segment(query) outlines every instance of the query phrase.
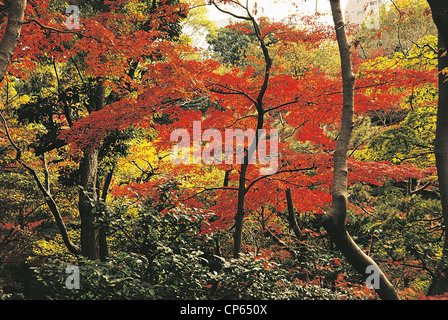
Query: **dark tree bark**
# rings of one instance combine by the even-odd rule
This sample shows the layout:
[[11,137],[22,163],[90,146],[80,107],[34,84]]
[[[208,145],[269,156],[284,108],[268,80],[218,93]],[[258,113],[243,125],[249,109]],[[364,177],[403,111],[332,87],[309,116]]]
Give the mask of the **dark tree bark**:
[[249,8],[241,4],[238,4],[239,7],[246,11],[246,16],[237,15],[221,9],[213,0],[209,2],[214,5],[217,9],[238,19],[245,20],[252,24],[254,31],[263,54],[265,68],[263,76],[263,82],[259,90],[256,98],[250,98],[257,111],[257,125],[255,129],[255,138],[253,142],[246,151],[243,162],[240,167],[238,191],[237,210],[234,218],[235,220],[235,225],[233,237],[234,241],[233,248],[233,254],[235,258],[239,258],[242,247],[242,240],[243,222],[245,214],[244,206],[245,204],[245,196],[247,192],[246,183],[246,176],[249,162],[258,146],[259,140],[259,136],[258,134],[263,127],[264,123],[264,114],[263,101],[269,82],[272,65],[273,62],[266,44],[261,34],[261,31],[256,20],[251,14]]
[[[78,206],[81,222],[81,245],[82,255],[92,260],[100,259],[100,243],[102,243],[102,252],[105,253],[105,234],[100,232],[100,224],[98,220],[99,208],[97,205],[99,198],[99,191],[97,187],[99,156],[99,148],[90,149],[84,150],[84,154],[79,166],[80,172],[80,185]],[[89,107],[94,111],[100,110],[104,107],[105,99],[105,88],[102,81],[98,80],[97,88],[95,91],[94,105]]]
[[293,231],[297,239],[300,241],[302,234],[301,230],[298,224],[295,216],[293,203],[292,200],[291,190],[287,189],[285,192],[287,200],[288,214],[288,220],[290,227]]
[[81,222],[81,243],[82,255],[92,260],[99,259],[99,227],[94,209],[97,198],[97,192],[96,185],[98,169],[98,150],[94,148],[94,150],[86,152],[80,164],[80,173],[81,187],[79,191],[79,200],[78,205]]
[[448,42],[448,1],[438,0],[426,0],[431,8],[433,20],[439,32],[438,43],[439,50],[438,59],[438,67],[439,71],[438,82],[439,91],[438,96],[438,104],[436,130],[434,145],[434,149],[438,178],[439,188],[441,199],[443,222],[444,220],[445,236],[441,261],[434,275],[432,282],[428,290],[428,295],[436,295],[448,292],[448,236],[448,142],[448,84],[446,76],[441,71],[448,67],[448,58],[446,55],[446,45]]
[[332,204],[330,213],[325,214],[323,218],[323,224],[331,239],[349,262],[358,272],[365,276],[367,267],[374,265],[378,272],[380,281],[378,289],[375,289],[381,299],[386,299],[397,300],[399,298],[394,288],[374,261],[362,251],[347,232],[345,223],[347,210],[347,183],[348,177],[347,158],[353,125],[354,103],[354,86],[355,78],[352,69],[351,55],[340,4],[340,0],[330,0],[331,7],[340,54],[343,88],[343,104],[340,133],[338,138],[334,156],[334,171],[332,193]]
[[427,0],[428,4],[430,5],[432,17],[435,24],[442,39],[444,44],[448,43],[448,2],[445,0]]
[[[107,241],[107,235],[109,227],[109,223],[107,220],[103,220],[100,224],[99,231],[99,250],[100,260],[105,261],[109,253]],[[112,167],[108,172],[104,180],[104,181],[101,193],[101,213],[103,216],[106,215],[106,206],[107,198],[115,167]]]

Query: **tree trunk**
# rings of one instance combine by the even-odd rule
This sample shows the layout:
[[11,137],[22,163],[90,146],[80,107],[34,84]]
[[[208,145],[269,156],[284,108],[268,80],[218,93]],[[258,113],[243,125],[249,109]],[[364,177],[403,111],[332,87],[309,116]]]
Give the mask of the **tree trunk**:
[[288,220],[290,227],[293,231],[297,239],[300,241],[301,237],[302,237],[302,233],[298,224],[295,216],[293,203],[292,200],[291,190],[288,188],[285,192],[287,200],[288,214]]
[[81,187],[79,191],[79,211],[81,222],[81,245],[82,255],[92,260],[99,259],[99,227],[94,209],[97,198],[96,184],[98,167],[98,148],[85,153],[80,165]]
[[448,266],[447,262],[448,258],[448,166],[448,83],[446,77],[441,71],[448,67],[448,58],[446,55],[446,45],[448,42],[448,1],[428,0],[432,13],[433,20],[439,32],[438,45],[439,49],[438,60],[439,78],[438,76],[439,89],[436,132],[434,146],[434,151],[435,155],[442,209],[442,213],[445,229],[445,236],[441,261],[440,261],[428,291],[428,295],[436,295],[448,292]]
[[46,202],[49,208],[52,213],[59,231],[62,237],[64,243],[67,249],[72,253],[78,256],[81,252],[80,248],[73,243],[70,239],[69,235],[61,214],[57,205],[54,199],[51,194],[50,187],[50,183],[48,170],[44,153],[41,158],[42,158],[45,180],[44,178],[44,183],[42,183],[35,170],[30,167],[23,162],[22,164],[28,171],[33,177],[36,183],[43,194]]
[[430,5],[432,14],[433,20],[444,43],[448,43],[448,2],[445,0],[427,0],[428,4]]
[[49,176],[45,160],[45,156],[43,153],[42,158],[44,171],[45,180],[43,184],[38,175],[34,169],[28,165],[21,158],[21,151],[18,145],[13,141],[11,136],[9,132],[9,128],[6,119],[0,111],[0,119],[5,129],[7,138],[12,146],[16,151],[16,159],[28,172],[32,176],[36,183],[39,189],[43,194],[46,202],[50,210],[54,217],[57,226],[60,232],[65,245],[69,251],[76,255],[80,254],[80,249],[74,244],[71,241],[61,214],[57,206],[55,201],[50,192],[50,187]]
[[16,47],[20,34],[24,17],[24,14],[26,6],[26,0],[11,0],[6,3],[8,7],[8,20],[5,32],[3,37],[0,43],[0,81],[2,81],[5,75],[11,59]]
[[257,124],[255,132],[255,138],[245,154],[243,163],[241,167],[239,179],[238,195],[237,212],[235,216],[234,245],[234,251],[233,253],[235,258],[239,258],[242,246],[242,239],[243,221],[245,213],[244,211],[245,197],[247,191],[246,186],[246,176],[249,163],[258,146],[260,136],[259,134],[263,128],[264,122],[264,113],[263,102],[264,96],[268,87],[272,65],[273,62],[263,38],[258,24],[254,17],[251,16],[247,7],[246,10],[249,16],[245,19],[251,22],[263,53],[265,65],[264,77],[263,82],[258,93],[256,101],[252,101],[257,111]]
[[347,159],[353,124],[354,104],[354,84],[355,78],[352,70],[352,66],[350,48],[345,30],[344,22],[340,4],[340,0],[330,0],[331,7],[340,54],[343,86],[343,104],[340,133],[338,138],[334,156],[334,165],[331,212],[323,216],[323,224],[331,239],[349,262],[359,273],[366,276],[366,268],[373,265],[378,272],[379,278],[379,286],[376,291],[381,299],[390,299],[397,300],[399,298],[394,288],[373,260],[360,249],[347,232],[345,223],[347,210],[347,182],[348,178]]
[[[100,223],[99,236],[99,250],[100,260],[105,261],[109,253],[107,241],[107,235],[109,226],[107,218]],[[101,213],[104,217],[107,213],[107,209],[106,205],[109,189],[112,179],[115,167],[112,167],[107,174],[104,180],[103,186],[101,194]]]
[[439,188],[441,199],[443,222],[444,220],[445,235],[442,256],[428,291],[428,295],[436,295],[448,292],[448,266],[447,262],[448,256],[448,204],[448,84],[446,81],[446,77],[442,74],[441,70],[448,67],[448,60],[446,56],[442,56],[446,51],[443,38],[439,35],[439,91],[437,117],[436,132],[434,144],[434,150],[436,161],[436,165],[438,177]]
[[239,258],[241,252],[242,246],[242,237],[244,214],[244,210],[246,187],[246,175],[248,163],[246,163],[246,156],[244,162],[241,167],[239,178],[238,196],[237,207],[237,212],[234,218],[235,220],[235,228],[233,236],[234,241],[233,248],[233,252],[234,258]]
[[[78,205],[81,222],[81,245],[82,255],[92,260],[100,259],[100,242],[104,252],[104,247],[105,243],[104,233],[100,234],[100,226],[97,218],[99,213],[97,212],[100,208],[96,205],[99,199],[99,191],[97,188],[99,153],[99,148],[84,150],[84,156],[80,163],[80,175],[81,187],[79,193],[79,201]],[[103,109],[105,98],[105,88],[101,79],[98,79],[98,83],[95,92],[94,105],[89,107],[93,111],[97,111]]]

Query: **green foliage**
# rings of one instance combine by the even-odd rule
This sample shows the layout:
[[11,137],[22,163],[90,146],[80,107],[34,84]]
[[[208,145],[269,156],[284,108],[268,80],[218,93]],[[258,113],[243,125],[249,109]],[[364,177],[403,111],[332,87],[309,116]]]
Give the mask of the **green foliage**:
[[429,4],[424,0],[397,0],[387,6],[383,6],[380,11],[380,29],[370,28],[363,24],[361,29],[356,34],[356,38],[361,40],[364,50],[363,52],[369,54],[373,53],[379,49],[383,51],[385,56],[391,57],[398,52],[406,55],[413,46],[422,38],[429,35],[436,35],[437,31],[431,17],[427,10]]
[[[140,218],[150,223],[146,227],[152,226],[152,232],[146,234],[146,241],[141,241],[139,247],[146,248],[140,252],[115,252],[106,262],[90,261],[82,258],[75,261],[50,260],[41,267],[32,267],[31,286],[28,293],[29,298],[50,299],[261,299],[353,299],[346,291],[314,284],[309,285],[300,280],[300,268],[294,268],[261,256],[244,255],[239,259],[227,259],[199,249],[198,245],[212,241],[214,235],[201,234],[200,226],[208,216],[204,215],[202,219],[184,212],[171,212],[164,215],[144,214]],[[78,266],[80,271],[80,289],[67,289],[64,284],[67,277],[65,270],[69,264]],[[326,276],[337,274],[337,270],[325,268]],[[139,229],[134,232],[140,232],[143,238],[144,230]],[[134,234],[133,242],[138,240]],[[328,261],[335,261],[328,256]],[[310,252],[304,252],[304,257]]]
[[337,74],[338,70],[340,70],[340,61],[337,52],[338,49],[334,42],[327,41],[314,46],[300,42],[292,43],[285,47],[276,48],[276,55],[274,59],[275,64],[284,74],[288,74],[295,78],[303,77],[306,72],[308,72],[313,68],[323,70],[329,74]]
[[356,154],[358,158],[368,161],[389,161],[395,164],[412,163],[419,167],[429,167],[434,166],[435,162],[434,156],[432,151],[436,121],[436,107],[432,105],[423,105],[418,107],[411,109],[404,120],[397,126],[392,126],[384,129],[370,140],[366,148]]
[[383,186],[372,187],[357,185],[350,187],[351,201],[354,205],[361,206],[361,203],[369,203],[369,208],[363,208],[371,214],[351,214],[348,228],[354,239],[376,261],[381,262],[391,279],[399,279],[398,289],[403,289],[413,286],[427,289],[431,275],[435,270],[442,253],[442,241],[443,230],[440,214],[441,210],[440,203],[431,192],[409,195],[407,193],[408,186],[390,183]]
[[256,37],[253,35],[249,35],[233,29],[224,27],[217,30],[215,34],[210,34],[206,36],[207,41],[219,58],[217,59],[223,63],[223,64],[233,66],[242,66],[246,65],[245,59],[248,46],[256,42]]
[[334,290],[315,284],[306,284],[302,281],[299,278],[303,270],[296,266],[296,268],[288,268],[287,259],[285,260],[286,264],[279,263],[263,258],[247,254],[238,259],[232,259],[224,261],[222,271],[211,278],[219,284],[213,297],[219,299],[238,299],[249,300],[253,299],[280,300],[287,300],[292,299],[305,300],[332,299],[330,300],[345,299],[352,299],[344,290]]
[[[146,282],[141,280],[141,275],[143,262],[140,257],[130,254],[122,253],[115,256],[113,260],[106,262],[91,261],[86,259],[79,259],[76,261],[71,261],[51,260],[42,267],[32,267],[31,287],[27,293],[27,298],[36,299],[71,299],[75,300],[94,299],[152,299],[154,293],[153,286]],[[80,289],[69,289],[64,285],[69,274],[66,274],[66,267],[72,264],[78,266],[80,271]]]
[[[370,138],[367,144],[354,153],[355,158],[365,161],[389,161],[395,164],[411,163],[421,168],[431,167],[435,165],[435,160],[433,152],[433,143],[435,135],[437,107],[435,102],[437,98],[437,88],[430,84],[417,88],[413,88],[412,93],[403,101],[395,112],[396,119],[393,119],[394,114],[384,115],[380,122],[392,124],[382,128],[373,125],[372,120],[378,113],[372,113],[369,126],[359,129],[355,129],[355,133],[359,132]],[[372,62],[361,65],[360,73],[365,70],[388,68],[398,65],[405,69],[432,69],[436,67],[437,57],[433,49],[436,45],[437,39],[433,36],[425,36],[418,40],[406,55],[397,52],[392,58],[382,57],[376,59]]]

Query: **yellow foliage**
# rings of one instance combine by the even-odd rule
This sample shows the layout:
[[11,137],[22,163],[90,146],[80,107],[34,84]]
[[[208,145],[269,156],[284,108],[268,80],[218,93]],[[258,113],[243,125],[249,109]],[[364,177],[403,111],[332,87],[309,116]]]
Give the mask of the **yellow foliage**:
[[131,147],[130,155],[124,158],[119,160],[115,177],[115,185],[122,184],[127,184],[131,182],[147,182],[162,178],[164,176],[170,176],[179,175],[176,177],[182,181],[181,188],[189,189],[195,187],[210,187],[222,185],[224,177],[224,172],[211,166],[202,164],[192,165],[188,171],[183,172],[178,170],[182,165],[178,166],[172,163],[169,152],[159,152],[150,141],[135,141]]
[[[31,251],[32,249],[33,254],[27,258],[30,260],[36,257],[53,257],[57,256],[60,257],[64,256],[69,255],[69,253],[64,243],[60,234],[56,234],[53,239],[40,239],[33,241]],[[69,238],[75,243],[79,243],[80,235],[78,231],[68,230]]]

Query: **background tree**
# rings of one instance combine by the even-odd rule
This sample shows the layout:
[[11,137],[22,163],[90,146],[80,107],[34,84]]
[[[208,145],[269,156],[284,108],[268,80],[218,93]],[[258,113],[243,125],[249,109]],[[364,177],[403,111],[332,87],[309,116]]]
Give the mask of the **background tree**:
[[429,294],[435,295],[444,293],[448,291],[448,282],[446,276],[446,259],[448,244],[447,236],[448,206],[448,121],[448,88],[444,70],[448,67],[446,55],[446,43],[448,43],[448,6],[446,2],[440,1],[428,1],[429,6],[430,4],[433,20],[439,32],[438,51],[438,64],[439,74],[438,79],[439,85],[438,98],[437,121],[434,145],[434,150],[436,161],[438,179],[442,208],[442,213],[445,225],[445,237],[441,262],[435,274],[433,281],[429,290]]
[[345,31],[340,1],[336,0],[331,0],[331,5],[332,11],[340,53],[343,88],[343,108],[341,120],[341,130],[337,142],[334,155],[334,172],[332,194],[332,202],[331,213],[324,217],[324,225],[330,236],[337,246],[352,265],[361,273],[365,273],[368,266],[374,266],[378,272],[380,277],[380,283],[377,289],[375,288],[382,299],[398,299],[398,296],[394,288],[375,262],[358,247],[347,232],[345,225],[347,210],[347,189],[348,177],[347,158],[352,131],[354,110],[354,89],[355,77],[352,70],[351,53],[347,37]]
[[[30,16],[21,45],[23,49],[17,58],[27,62],[31,53],[44,65],[49,64],[54,66],[53,76],[57,79],[55,90],[44,96],[39,91],[29,103],[18,109],[19,118],[22,123],[43,123],[47,130],[34,145],[38,156],[64,147],[65,143],[57,137],[65,125],[71,126],[84,116],[100,110],[107,104],[119,101],[127,95],[137,90],[131,86],[140,63],[145,63],[152,58],[150,51],[143,49],[139,52],[134,51],[135,47],[125,53],[129,55],[118,65],[110,52],[119,46],[136,40],[132,32],[140,32],[141,40],[148,40],[147,45],[158,39],[179,36],[179,27],[174,26],[185,13],[178,4],[153,2],[143,3],[137,9],[127,5],[115,7],[94,3],[85,8],[84,15],[85,23],[83,27],[84,37],[76,32],[69,32],[47,23],[61,21],[61,17],[47,6],[37,7],[30,5]],[[98,166],[108,153],[119,150],[112,145],[118,146],[116,136],[111,135],[94,148],[85,147],[79,162],[79,179],[74,180],[80,187],[78,204],[81,221],[81,246],[84,255],[94,259],[105,256],[107,250],[105,236],[99,221],[100,203],[106,197],[113,170],[99,172]],[[54,55],[49,59],[42,50],[44,46],[35,44],[40,36],[41,43],[46,43],[56,52],[66,52],[64,58]],[[130,27],[117,31],[116,26],[127,13],[133,15]],[[141,18],[144,12],[158,19],[163,19],[163,23],[159,24],[154,19],[150,21]],[[85,55],[86,50],[96,57],[88,62],[79,58]],[[101,64],[110,65],[115,64],[115,68],[104,69],[106,73],[99,71]],[[110,86],[113,77],[121,78],[121,84]],[[99,39],[98,32],[106,32],[108,37]],[[103,19],[112,14],[117,21]],[[57,210],[55,200],[51,205],[53,213]],[[54,108],[54,104],[63,106],[59,110]],[[44,114],[40,113],[42,106],[46,109]],[[65,69],[61,74],[58,64]],[[36,34],[33,23],[38,25]],[[39,15],[39,20],[32,17]],[[114,38],[117,43],[112,45]]]
[[378,28],[370,28],[364,23],[354,32],[353,36],[359,41],[362,48],[359,53],[367,58],[376,56],[380,53],[388,57],[393,57],[397,52],[406,57],[410,54],[410,50],[423,38],[430,35],[435,35],[436,31],[434,26],[430,21],[431,18],[428,11],[428,7],[426,1],[418,0],[397,0],[381,7],[379,11],[379,18],[380,20]]
[[[187,7],[170,1],[83,2],[82,30],[66,30],[59,2],[33,1],[28,7],[20,43],[0,93],[5,103],[2,108],[15,149],[5,136],[0,137],[0,167],[5,181],[14,181],[15,185],[1,184],[2,206],[6,213],[0,217],[0,296],[52,297],[77,299],[96,298],[202,298],[372,299],[378,296],[365,287],[366,270],[352,268],[353,261],[365,261],[366,254],[380,266],[401,298],[422,298],[441,252],[443,232],[433,158],[426,152],[434,137],[435,107],[434,37],[426,36],[416,40],[405,56],[401,51],[391,55],[370,51],[366,57],[354,33],[349,55],[353,74],[352,115],[347,118],[347,91],[342,82],[336,30],[307,19],[296,25],[271,21],[251,2],[246,6],[234,0],[214,2],[237,21],[223,29],[211,29],[213,42],[243,37],[249,42],[233,62],[226,52],[194,48],[188,36],[176,26],[188,12]],[[228,130],[259,128],[260,122],[269,135],[258,140],[258,147],[278,160],[276,171],[260,176],[264,163],[248,163],[250,145],[247,141],[230,149],[235,161],[236,147],[245,147],[244,163],[223,163],[222,145],[216,146]],[[104,261],[91,261],[68,251],[62,235],[78,245],[81,232],[78,208],[81,194],[94,215],[92,258],[99,257]],[[361,260],[334,250],[334,244],[321,222],[343,207],[339,226]],[[182,129],[189,149],[211,160],[178,164],[171,161],[170,153],[177,141],[170,141],[174,129]],[[67,264],[78,264],[90,274],[77,292],[60,291],[60,274]],[[82,162],[89,153],[93,154],[91,177],[96,181],[80,194]],[[343,206],[332,206],[332,191],[342,191]],[[278,129],[278,152],[270,146],[272,129]],[[56,228],[51,212],[63,222],[62,232]],[[343,130],[341,119],[350,119],[350,134]],[[30,172],[16,161],[18,148]],[[342,179],[335,179],[335,166],[348,174]],[[29,277],[20,274],[24,263]],[[205,21],[192,21],[193,25],[204,25]],[[49,204],[38,194],[46,193]],[[198,143],[198,122],[202,141]]]

